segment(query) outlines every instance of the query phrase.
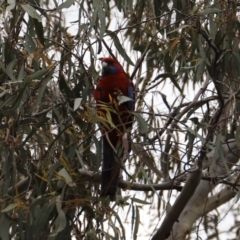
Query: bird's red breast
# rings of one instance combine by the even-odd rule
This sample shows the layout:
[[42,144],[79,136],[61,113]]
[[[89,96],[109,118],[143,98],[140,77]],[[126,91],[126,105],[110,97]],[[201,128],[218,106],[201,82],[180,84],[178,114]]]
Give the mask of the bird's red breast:
[[[109,104],[109,107],[113,107],[116,114],[112,113],[111,115],[112,121],[121,133],[127,128],[129,128],[132,124],[132,116],[130,112],[134,110],[134,89],[133,84],[129,77],[124,70],[118,61],[112,58],[102,58],[102,76],[98,82],[95,90],[94,91],[94,97],[97,102],[97,109],[102,113],[106,112],[101,108],[101,104],[104,103]],[[125,102],[121,104],[118,104],[118,96],[121,95],[126,96],[132,100]],[[114,131],[109,136],[113,135],[111,139],[115,142],[113,139],[116,139],[116,132]]]

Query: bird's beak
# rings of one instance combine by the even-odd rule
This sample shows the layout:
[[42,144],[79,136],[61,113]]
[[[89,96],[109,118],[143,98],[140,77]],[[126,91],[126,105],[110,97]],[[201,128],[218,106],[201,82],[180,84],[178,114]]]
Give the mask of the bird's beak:
[[102,67],[104,68],[108,66],[109,65],[105,62],[102,62]]

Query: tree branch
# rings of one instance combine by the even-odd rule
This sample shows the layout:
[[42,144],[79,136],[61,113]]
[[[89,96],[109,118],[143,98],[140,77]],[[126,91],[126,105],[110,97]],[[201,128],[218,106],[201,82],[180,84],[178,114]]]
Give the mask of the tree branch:
[[207,213],[217,208],[230,200],[234,197],[236,196],[236,191],[234,191],[232,187],[228,186],[227,186],[218,193],[213,196],[208,198],[207,204],[205,209],[205,213]]
[[[118,187],[123,189],[123,190],[144,191],[168,190],[172,190],[174,189],[178,191],[182,191],[182,186],[174,184],[174,180],[169,180],[168,182],[164,182],[159,184],[140,184],[132,182],[121,180],[119,180],[118,185]],[[30,183],[31,184],[32,184],[31,179],[30,177],[26,177],[15,185],[15,186],[8,189],[8,194],[12,196],[18,194],[20,194],[26,191],[28,191]],[[90,171],[79,169],[80,176],[94,182],[100,182],[101,174]]]
[[[180,191],[182,190],[182,186],[176,185],[173,180],[169,180],[169,181],[158,184],[140,184],[132,182],[121,180],[120,179],[117,186],[125,190],[142,191],[146,191],[165,190],[169,190],[174,189]],[[91,171],[88,171],[80,169],[78,170],[81,175],[81,177],[85,177],[89,178],[89,180],[96,182],[100,182],[101,175],[99,173],[95,173]]]
[[202,172],[200,168],[198,168],[193,172],[188,174],[187,180],[180,194],[177,198],[174,204],[170,210],[167,214],[163,222],[158,230],[153,237],[152,240],[163,240],[167,238],[169,236],[172,229],[173,225],[177,220],[178,222],[178,218],[186,205],[191,197],[192,197],[201,179],[201,176]]

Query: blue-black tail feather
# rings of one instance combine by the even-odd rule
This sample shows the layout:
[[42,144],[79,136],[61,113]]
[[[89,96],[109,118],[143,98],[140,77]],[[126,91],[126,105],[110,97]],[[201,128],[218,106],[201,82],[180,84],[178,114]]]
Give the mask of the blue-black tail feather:
[[110,200],[115,200],[116,196],[117,188],[121,166],[119,161],[116,159],[116,155],[112,147],[105,136],[102,137],[103,151],[103,159],[102,170],[101,191],[101,196],[104,197],[109,196]]

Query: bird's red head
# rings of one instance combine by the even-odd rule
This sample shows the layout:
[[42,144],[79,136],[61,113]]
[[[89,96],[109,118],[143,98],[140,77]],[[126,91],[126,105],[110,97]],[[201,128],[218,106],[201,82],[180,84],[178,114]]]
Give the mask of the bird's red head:
[[116,74],[124,72],[125,73],[122,67],[118,61],[110,57],[105,57],[107,58],[100,58],[99,60],[103,61],[102,62],[102,76],[104,76]]

